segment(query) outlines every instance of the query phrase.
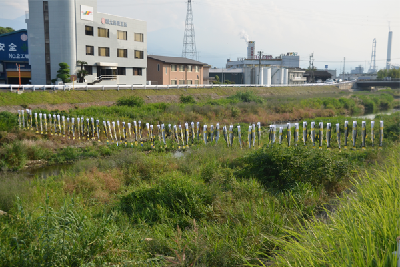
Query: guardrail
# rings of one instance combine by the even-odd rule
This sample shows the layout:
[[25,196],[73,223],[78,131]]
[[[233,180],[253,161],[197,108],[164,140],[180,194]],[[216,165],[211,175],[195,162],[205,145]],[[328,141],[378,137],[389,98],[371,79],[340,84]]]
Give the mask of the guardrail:
[[[110,90],[133,90],[154,89],[158,90],[177,89],[195,89],[199,88],[209,89],[213,88],[236,87],[279,87],[292,87],[315,86],[340,85],[337,83],[306,83],[308,84],[290,85],[272,85],[268,86],[264,85],[246,84],[225,84],[203,85],[99,85],[101,84],[93,85],[82,85],[78,84],[72,85],[20,85],[0,85],[0,89],[10,90],[11,92],[18,91],[66,91],[77,90],[81,91],[96,90],[103,90],[101,91]],[[350,82],[343,82],[340,84],[348,83],[352,83]]]

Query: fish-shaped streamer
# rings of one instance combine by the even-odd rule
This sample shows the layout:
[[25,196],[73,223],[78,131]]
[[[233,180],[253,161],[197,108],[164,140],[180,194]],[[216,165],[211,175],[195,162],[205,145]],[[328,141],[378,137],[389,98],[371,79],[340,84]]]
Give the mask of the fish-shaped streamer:
[[207,143],[207,125],[203,125],[203,141],[206,145]]
[[352,136],[353,149],[357,148],[356,147],[357,131],[357,121],[353,121]]
[[305,147],[306,144],[308,135],[307,130],[307,121],[303,121],[303,143]]
[[[238,139],[240,146],[241,150],[242,148],[241,133],[241,128],[239,124],[237,127],[238,133]],[[217,126],[219,127],[218,123]]]
[[327,123],[327,130],[326,135],[327,149],[330,149],[331,145],[330,146],[331,138],[331,123]]
[[319,122],[319,148],[322,149],[323,141],[323,122]]
[[347,149],[348,143],[348,138],[349,132],[348,125],[348,121],[345,121],[344,128],[344,148]]

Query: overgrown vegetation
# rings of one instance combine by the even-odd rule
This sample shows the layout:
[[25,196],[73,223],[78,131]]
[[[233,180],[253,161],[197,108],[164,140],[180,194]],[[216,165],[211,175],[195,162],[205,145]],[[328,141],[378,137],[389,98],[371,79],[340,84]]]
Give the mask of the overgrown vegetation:
[[[106,90],[72,91],[63,91],[59,90],[54,92],[52,91],[41,92],[37,87],[34,93],[27,91],[21,95],[9,92],[2,92],[0,99],[0,106],[13,105],[49,104],[72,103],[86,103],[108,101],[116,101],[122,97],[135,96],[145,98],[153,96],[160,96],[164,95],[173,96],[177,96],[178,101],[183,89],[171,89],[165,90],[153,89],[131,90]],[[336,86],[311,86],[309,87],[277,87],[263,88],[259,87],[255,88],[221,88],[217,87],[204,89],[202,88],[190,88],[184,89],[186,95],[196,95],[203,98],[207,98],[211,95],[222,97],[229,96],[241,91],[252,90],[256,95],[265,94],[269,94],[273,96],[287,96],[300,95],[308,97],[325,95],[332,96],[338,95],[340,91]]]
[[274,258],[277,262],[276,266],[391,266],[396,267],[399,257],[392,253],[397,250],[396,238],[399,234],[400,186],[399,173],[400,161],[399,153],[394,153],[385,161],[385,165],[376,166],[372,172],[361,173],[359,179],[354,185],[355,193],[351,192],[344,195],[339,201],[337,211],[328,213],[328,223],[317,219],[302,222],[296,231],[287,229],[287,238],[273,239],[279,249]]
[[196,102],[194,98],[192,98],[194,97],[190,95],[186,96],[182,95],[180,97],[180,103],[187,104],[194,104]]
[[[303,146],[302,141],[289,147],[285,144],[271,146],[264,131],[260,149],[240,149],[236,138],[233,148],[227,148],[222,138],[218,144],[197,144],[185,151],[177,151],[169,140],[168,149],[158,146],[151,150],[149,144],[132,148],[87,141],[78,142],[53,136],[40,135],[15,129],[17,116],[8,113],[0,114],[14,123],[5,124],[1,137],[0,162],[2,169],[19,169],[30,161],[42,160],[51,163],[75,162],[69,169],[56,176],[45,179],[31,179],[18,172],[1,172],[0,177],[0,210],[6,211],[9,215],[0,215],[0,266],[168,266],[241,266],[245,265],[266,266],[275,261],[283,265],[290,263],[294,266],[341,266],[342,262],[363,266],[374,265],[383,266],[394,247],[398,209],[400,186],[398,180],[399,158],[394,155],[399,151],[400,118],[398,114],[377,116],[375,121],[384,120],[384,147],[377,149],[378,127],[373,148],[369,136],[366,150],[359,149],[359,141],[356,150],[344,149],[340,152],[332,134],[332,150],[313,148],[310,144]],[[341,132],[344,120],[366,120],[369,126],[370,120],[351,117],[347,115],[362,113],[370,100],[378,111],[392,106],[394,99],[384,95],[363,95],[354,97],[301,99],[264,99],[260,102],[255,94],[242,92],[228,98],[217,100],[208,99],[190,104],[145,104],[140,107],[128,105],[71,110],[64,115],[92,116],[101,119],[140,120],[155,124],[191,121],[226,122],[252,122],[259,120],[266,124],[285,114],[298,118],[313,118],[317,122],[341,123]],[[318,221],[339,201],[337,215],[330,213],[327,227]],[[389,162],[388,175],[374,171]],[[346,116],[315,118],[317,111],[329,116],[342,114]],[[347,248],[346,244],[361,248],[361,252]],[[273,110],[275,118],[264,115]],[[314,230],[321,239],[314,239]],[[343,200],[336,199],[345,193]],[[359,202],[350,205],[354,198]],[[366,170],[371,176],[365,178]],[[372,242],[362,244],[366,239]]]
[[128,96],[130,97],[123,97],[117,100],[116,105],[121,106],[135,107],[139,107],[139,108],[143,106],[144,104],[144,100],[140,97],[132,96]]

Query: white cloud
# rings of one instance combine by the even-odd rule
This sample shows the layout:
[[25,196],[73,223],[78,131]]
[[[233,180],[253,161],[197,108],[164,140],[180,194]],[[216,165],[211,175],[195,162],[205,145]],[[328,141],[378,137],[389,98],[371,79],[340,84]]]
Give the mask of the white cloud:
[[14,19],[23,16],[25,13],[25,11],[28,11],[28,0],[14,0],[10,1],[1,1],[0,18],[3,19]]
[[[323,1],[305,0],[301,1],[287,0],[192,0],[197,47],[201,58],[206,62],[219,67],[224,66],[228,57],[235,59],[246,55],[246,45],[240,38],[239,33],[244,30],[248,35],[249,39],[256,42],[256,50],[262,50],[266,54],[277,55],[288,52],[298,52],[301,57],[303,66],[308,64],[308,55],[314,52],[316,63],[320,67],[326,64],[339,70],[342,65],[341,61],[346,57],[346,61],[361,61],[346,63],[346,70],[360,64],[367,65],[371,55],[372,39],[377,38],[377,59],[386,59],[386,51],[389,19],[393,30],[392,61],[400,64],[400,19],[398,15],[400,8],[400,0],[383,0],[379,1],[365,0],[352,0]],[[158,53],[156,46],[169,53],[177,55],[181,53],[186,13],[186,0],[98,0],[98,11],[117,15],[135,18],[147,21],[148,32],[168,32],[169,34],[155,34],[152,38],[158,45],[148,44],[152,49],[151,53]],[[22,16],[28,8],[28,0],[11,0],[7,2],[1,0],[0,18],[14,18]],[[384,68],[384,61],[379,61],[378,65]]]

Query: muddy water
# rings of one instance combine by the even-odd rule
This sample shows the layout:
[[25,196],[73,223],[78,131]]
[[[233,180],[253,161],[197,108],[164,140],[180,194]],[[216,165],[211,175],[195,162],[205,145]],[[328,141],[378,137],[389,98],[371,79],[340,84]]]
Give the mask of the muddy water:
[[30,168],[19,171],[18,173],[28,178],[40,178],[45,179],[51,176],[57,176],[64,172],[65,172],[72,168],[73,164],[58,164],[56,165],[51,165],[33,168]]

